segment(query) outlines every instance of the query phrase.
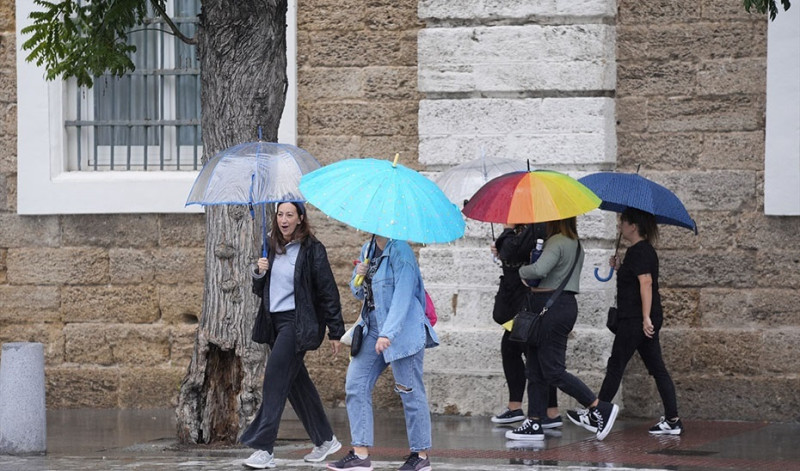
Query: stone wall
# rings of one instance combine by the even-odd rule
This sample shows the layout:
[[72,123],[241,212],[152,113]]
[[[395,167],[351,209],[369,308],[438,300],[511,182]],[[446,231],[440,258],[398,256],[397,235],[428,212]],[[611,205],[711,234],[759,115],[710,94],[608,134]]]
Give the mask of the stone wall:
[[[620,170],[633,171],[641,164],[641,173],[677,191],[698,223],[697,237],[680,229],[664,228],[660,246],[666,325],[663,337],[666,361],[676,384],[681,412],[685,417],[783,420],[795,416],[800,402],[800,346],[800,310],[795,300],[800,281],[800,217],[765,217],[763,204],[764,130],[766,75],[766,19],[745,13],[738,1],[694,3],[686,1],[639,2],[620,0],[617,22],[617,128],[619,148],[618,163]],[[624,398],[627,414],[650,416],[664,414],[653,383],[638,358],[625,378]]]

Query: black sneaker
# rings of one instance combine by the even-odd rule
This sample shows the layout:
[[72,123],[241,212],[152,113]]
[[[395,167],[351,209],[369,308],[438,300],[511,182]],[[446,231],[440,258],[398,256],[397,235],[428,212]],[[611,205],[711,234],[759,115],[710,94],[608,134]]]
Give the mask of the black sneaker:
[[550,429],[559,427],[563,426],[562,418],[560,415],[554,418],[544,418],[541,423],[543,429]]
[[373,471],[373,466],[372,468],[370,457],[362,459],[355,455],[354,451],[350,450],[346,456],[339,460],[333,463],[328,463],[326,468],[329,470],[338,471]]
[[431,471],[432,467],[429,458],[421,458],[417,452],[412,452],[407,458],[405,462],[397,471]]
[[570,421],[576,425],[580,426],[589,431],[593,433],[597,433],[597,422],[590,413],[588,409],[578,409],[576,410],[567,410],[566,414]]
[[599,401],[597,406],[590,408],[589,415],[596,421],[597,425],[596,437],[598,440],[602,440],[610,433],[619,411],[619,407],[614,404],[602,401]]
[[539,441],[544,440],[544,433],[542,427],[541,422],[537,420],[526,419],[521,426],[513,430],[507,431],[505,435],[508,440],[532,440]]
[[665,417],[661,417],[660,421],[655,425],[649,429],[649,433],[656,435],[680,435],[683,429],[680,419],[678,419],[674,422],[669,421]]
[[493,423],[502,424],[506,424],[513,423],[521,421],[525,419],[525,415],[521,409],[509,410],[511,409],[506,408],[503,412],[492,417],[491,420]]

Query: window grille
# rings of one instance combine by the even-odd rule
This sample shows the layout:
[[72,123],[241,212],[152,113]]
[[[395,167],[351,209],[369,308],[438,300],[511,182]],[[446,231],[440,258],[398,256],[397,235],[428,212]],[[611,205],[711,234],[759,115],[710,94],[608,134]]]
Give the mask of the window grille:
[[[93,88],[78,87],[74,79],[68,80],[65,94],[66,104],[65,129],[69,171],[153,171],[198,170],[201,164],[202,148],[200,121],[200,70],[195,47],[184,43],[172,35],[167,24],[151,10],[144,25],[130,33],[128,41],[138,48],[131,58],[137,69],[121,77],[106,75],[96,77]],[[167,2],[167,10],[176,26],[188,37],[195,36],[200,8],[200,0],[173,0]]]

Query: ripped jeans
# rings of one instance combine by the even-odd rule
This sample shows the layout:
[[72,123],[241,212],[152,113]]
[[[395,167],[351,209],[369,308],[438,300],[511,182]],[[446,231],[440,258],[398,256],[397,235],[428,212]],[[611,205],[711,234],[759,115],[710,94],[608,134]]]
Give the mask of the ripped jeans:
[[[401,396],[405,418],[407,437],[410,449],[413,453],[428,450],[432,447],[431,434],[431,418],[423,381],[423,372],[424,348],[412,355],[386,364],[383,356],[374,352],[378,333],[376,329],[369,329],[363,340],[359,354],[352,358],[348,368],[346,380],[346,404],[351,433],[351,446],[374,447],[374,423],[372,405],[372,392],[377,380],[383,371],[391,364],[395,383],[395,392]],[[369,325],[377,326],[373,311],[369,315]]]

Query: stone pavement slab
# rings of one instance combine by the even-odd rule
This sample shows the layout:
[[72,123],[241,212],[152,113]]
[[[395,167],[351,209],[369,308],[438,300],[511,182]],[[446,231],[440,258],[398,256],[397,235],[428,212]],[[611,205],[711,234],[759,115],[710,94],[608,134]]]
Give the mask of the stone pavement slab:
[[[683,470],[756,469],[760,471],[779,470],[800,470],[800,423],[737,422],[684,420],[686,430],[681,437],[654,437],[646,433],[651,421],[620,419],[611,434],[600,443],[591,434],[567,422],[561,430],[549,431],[546,440],[540,443],[509,442],[503,437],[508,427],[499,427],[489,422],[488,417],[437,416],[433,418],[434,449],[431,454],[433,468],[438,471],[505,470],[543,469],[580,471],[601,469],[646,470],[658,469]],[[0,471],[145,470],[185,471],[245,470],[241,463],[253,450],[237,447],[179,446],[175,439],[174,410],[60,410],[48,412],[48,453],[43,456],[0,456]],[[381,411],[376,413],[376,447],[371,450],[375,470],[396,470],[408,453],[402,411]],[[303,463],[302,458],[312,445],[292,411],[286,411],[275,450],[278,469],[305,470],[324,470],[324,464]],[[334,457],[342,456],[348,449],[349,434],[346,413],[342,408],[329,411],[334,430],[345,446]]]

